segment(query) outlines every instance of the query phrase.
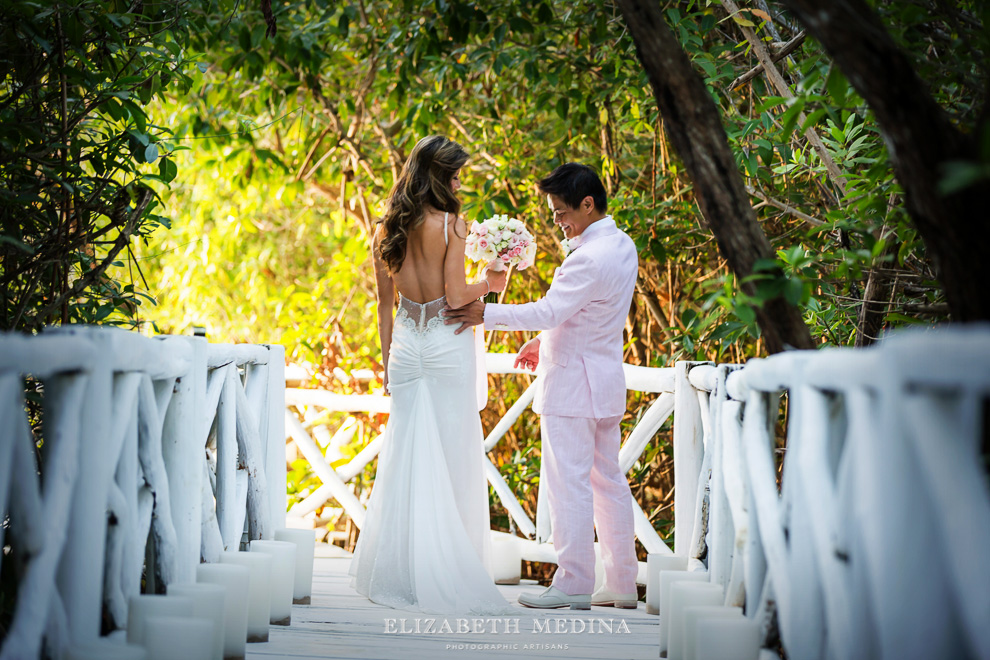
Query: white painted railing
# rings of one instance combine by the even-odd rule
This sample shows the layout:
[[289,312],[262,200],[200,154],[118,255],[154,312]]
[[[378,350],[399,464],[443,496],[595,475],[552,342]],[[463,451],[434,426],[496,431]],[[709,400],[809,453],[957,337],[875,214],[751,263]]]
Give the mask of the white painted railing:
[[[37,658],[43,646],[57,658],[68,644],[97,639],[105,606],[111,627],[126,626],[128,598],[141,592],[142,575],[148,591],[163,591],[167,584],[193,582],[202,555],[209,562],[222,546],[237,548],[247,519],[251,538],[269,537],[285,511],[284,411],[284,353],[280,346],[209,345],[205,339],[175,336],[151,338],[107,327],[68,326],[35,336],[0,334],[0,512],[9,517],[9,526],[0,527],[0,546],[11,545],[11,554],[0,556],[3,570],[18,574],[18,594],[12,623],[0,648],[0,658]],[[24,402],[25,377],[36,383],[42,411],[40,437],[34,437]]]
[[[675,469],[698,465],[697,494],[689,504],[691,534],[678,516],[677,553],[706,564],[710,580],[724,587],[726,605],[744,606],[745,615],[761,623],[764,642],[778,634],[790,659],[990,658],[990,491],[984,459],[990,377],[990,328],[981,327],[895,335],[874,348],[792,352],[750,362],[744,367],[687,365],[690,388],[703,396],[694,413],[702,422],[695,429],[704,442],[682,447],[684,460]],[[787,437],[778,492],[774,428],[784,392],[787,396]]]
[[[683,362],[668,370],[625,366],[629,389],[659,393],[621,449],[620,463],[627,470],[674,410],[675,554],[689,559],[689,569],[708,571],[709,580],[723,587],[726,605],[743,607],[746,617],[759,622],[764,643],[780,639],[790,658],[990,658],[990,493],[982,449],[990,390],[990,329],[985,327],[896,336],[871,349],[832,349],[781,354],[742,366]],[[365,510],[346,483],[376,456],[382,438],[370,442],[351,462],[335,471],[324,462],[318,446],[294,412],[287,414],[289,429],[325,484],[295,509],[296,514],[314,510],[333,495],[359,525]],[[488,464],[486,476],[523,535],[523,558],[555,562],[541,500],[535,523],[524,512],[494,465]],[[345,397],[312,390],[290,390],[286,397],[294,411],[312,405],[322,410],[388,412],[387,397]],[[531,384],[484,440],[489,451],[528,407],[535,391]],[[782,451],[782,492],[778,492],[775,429],[783,392],[787,394],[787,449]],[[637,536],[650,553],[670,554],[637,504]],[[512,355],[488,354],[488,373],[523,373],[511,368]]]
[[[725,604],[743,606],[747,617],[761,624],[766,643],[778,635],[790,658],[990,658],[990,498],[985,461],[990,385],[990,329],[984,326],[896,336],[875,347],[786,353],[740,366],[682,363],[671,369],[626,368],[627,388],[658,395],[621,447],[620,464],[629,469],[674,410],[675,549],[724,589]],[[332,470],[305,426],[285,406],[387,413],[387,397],[343,397],[313,390],[284,390],[283,353],[279,346],[212,345],[191,336],[149,338],[109,328],[69,327],[35,336],[0,335],[0,542],[13,550],[0,555],[0,569],[18,575],[18,597],[0,658],[39,658],[42,646],[58,657],[67,643],[97,638],[104,610],[115,627],[126,622],[127,598],[139,592],[143,575],[147,590],[194,580],[195,565],[249,538],[269,538],[285,510],[285,445],[287,430],[325,484],[297,508],[311,510],[334,496],[360,525],[364,509],[346,483],[376,456],[381,439],[374,440],[345,466]],[[523,557],[544,562],[555,560],[541,503],[535,521],[527,517],[493,464],[486,474],[524,537]],[[491,449],[532,402],[532,384],[484,441]],[[783,393],[787,394],[787,439],[779,492],[774,430]],[[649,552],[670,553],[637,505],[637,536]],[[34,436],[24,398],[26,376],[41,399],[40,438]],[[510,355],[488,355],[489,373],[513,373]]]
[[[328,464],[315,436],[316,426],[308,423],[334,412],[388,413],[389,397],[378,395],[342,395],[322,390],[288,388],[286,392],[286,427],[288,435],[309,462],[323,485],[288,511],[292,516],[306,516],[333,498],[340,504],[357,527],[362,527],[366,508],[347,484],[378,455],[383,437],[377,436],[347,463],[335,469]],[[485,471],[486,477],[522,535],[519,546],[522,558],[535,561],[556,562],[546,501],[539,493],[536,522],[528,516],[504,479],[487,455],[531,404],[535,395],[536,378],[511,406],[485,439],[486,458]],[[619,459],[624,472],[628,472],[674,409],[675,387],[678,371],[672,368],[662,369],[625,365],[627,389],[658,394],[623,444]],[[637,502],[633,500],[636,535],[648,552],[670,553]],[[489,374],[532,374],[513,367],[514,354],[487,353],[486,366]],[[641,578],[645,580],[645,563],[641,563]],[[675,416],[675,435],[680,432]]]

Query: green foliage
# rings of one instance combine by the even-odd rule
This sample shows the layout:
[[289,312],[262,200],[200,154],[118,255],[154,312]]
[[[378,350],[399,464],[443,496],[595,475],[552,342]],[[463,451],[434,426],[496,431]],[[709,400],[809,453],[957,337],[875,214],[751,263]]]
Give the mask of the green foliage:
[[[663,2],[665,15],[719,107],[729,142],[777,258],[758,265],[749,296],[726,268],[693,200],[690,181],[667,143],[650,88],[617,8],[602,0],[566,4],[432,0],[301,1],[273,6],[279,29],[271,40],[257,5],[193,0],[178,3],[0,2],[0,154],[4,327],[36,327],[50,320],[149,321],[170,332],[202,324],[213,341],[283,342],[292,361],[310,364],[317,384],[345,392],[366,388],[347,374],[360,367],[380,371],[368,237],[404,157],[423,134],[443,133],[463,143],[473,155],[462,177],[464,213],[471,220],[504,211],[525,221],[539,241],[538,266],[514,275],[506,300],[519,303],[542,295],[563,255],[535,181],[563,161],[583,161],[601,169],[610,197],[610,211],[640,249],[641,271],[625,337],[627,361],[661,367],[686,358],[738,363],[762,352],[755,310],[777,294],[800,306],[814,335],[835,346],[856,342],[863,293],[871,276],[890,284],[884,326],[932,322],[943,299],[919,238],[911,225],[875,119],[840,71],[810,38],[777,65],[793,97],[784,99],[762,74],[732,89],[731,83],[758,63],[739,27],[751,26],[768,45],[795,38],[799,29],[778,4],[729,17],[717,2]],[[971,0],[923,7],[915,3],[875,3],[883,21],[908,52],[937,99],[961,126],[974,126],[986,101],[986,7]],[[511,483],[535,503],[536,427],[531,419],[511,432],[497,458]],[[664,434],[636,472],[660,524],[670,484]],[[983,164],[961,163],[947,169],[942,186],[947,193],[988,176]],[[498,400],[512,401],[526,384],[520,378],[492,383]],[[514,351],[529,335],[501,334],[492,350]],[[311,478],[295,467],[294,494],[305,496]],[[628,426],[646,404],[631,396]],[[815,132],[834,168],[811,145]],[[158,307],[139,307],[143,294],[157,299]],[[489,428],[500,408],[491,405],[484,420]],[[145,208],[139,207],[146,188],[155,191]]]
[[162,216],[160,194],[177,173],[167,129],[157,125],[146,109],[153,98],[162,98],[167,90],[188,91],[190,64],[184,46],[187,2],[110,3],[82,0],[54,2],[21,2],[0,0],[0,217],[3,229],[0,238],[0,329],[36,330],[53,321],[109,322],[116,316],[131,314],[147,295],[106,276],[106,270],[129,256],[131,237],[146,235],[168,223]]
[[153,294],[159,302],[151,318],[165,332],[188,333],[194,325],[203,327],[212,341],[283,343],[288,361],[310,365],[311,371],[327,373],[339,366],[347,370],[378,365],[370,254],[365,236],[356,230],[320,196],[300,185],[259,174],[246,181],[238,176],[250,154],[224,148],[205,158],[211,146],[200,142],[196,161],[189,151],[181,169],[194,174],[177,178],[169,219],[172,229],[138,252],[140,262],[156,284]]

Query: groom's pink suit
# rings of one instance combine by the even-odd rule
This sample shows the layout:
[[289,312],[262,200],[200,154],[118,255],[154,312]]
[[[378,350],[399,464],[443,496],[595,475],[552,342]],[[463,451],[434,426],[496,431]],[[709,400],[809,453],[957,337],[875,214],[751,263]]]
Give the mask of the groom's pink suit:
[[588,226],[580,236],[578,245],[559,268],[545,297],[535,302],[517,305],[486,304],[483,317],[486,327],[505,330],[542,330],[538,371],[543,377],[534,402],[534,410],[541,415],[545,488],[550,512],[554,545],[558,555],[558,567],[552,585],[569,595],[593,593],[595,580],[594,526],[598,533],[608,590],[623,594],[636,593],[637,564],[634,546],[634,525],[630,489],[617,461],[620,444],[619,422],[625,410],[626,388],[622,365],[623,329],[630,307],[638,271],[637,252],[632,240],[607,216]]

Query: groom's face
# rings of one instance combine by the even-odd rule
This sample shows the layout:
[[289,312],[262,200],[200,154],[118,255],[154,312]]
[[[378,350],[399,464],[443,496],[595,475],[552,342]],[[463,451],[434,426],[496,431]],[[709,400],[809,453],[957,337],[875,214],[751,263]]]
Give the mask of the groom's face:
[[569,208],[558,195],[549,194],[547,198],[550,210],[553,215],[553,221],[562,231],[568,240],[582,234],[585,229],[592,223],[591,213],[594,207],[590,197],[586,197],[577,208]]

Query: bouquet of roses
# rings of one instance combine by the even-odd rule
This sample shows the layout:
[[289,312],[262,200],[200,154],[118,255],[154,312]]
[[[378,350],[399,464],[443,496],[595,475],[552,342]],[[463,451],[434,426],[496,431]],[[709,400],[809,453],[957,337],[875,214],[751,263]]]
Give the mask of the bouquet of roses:
[[480,222],[476,221],[472,223],[466,241],[465,253],[468,258],[476,262],[485,262],[491,270],[500,271],[512,266],[522,270],[534,264],[536,253],[536,240],[521,221],[502,215],[494,216]]

